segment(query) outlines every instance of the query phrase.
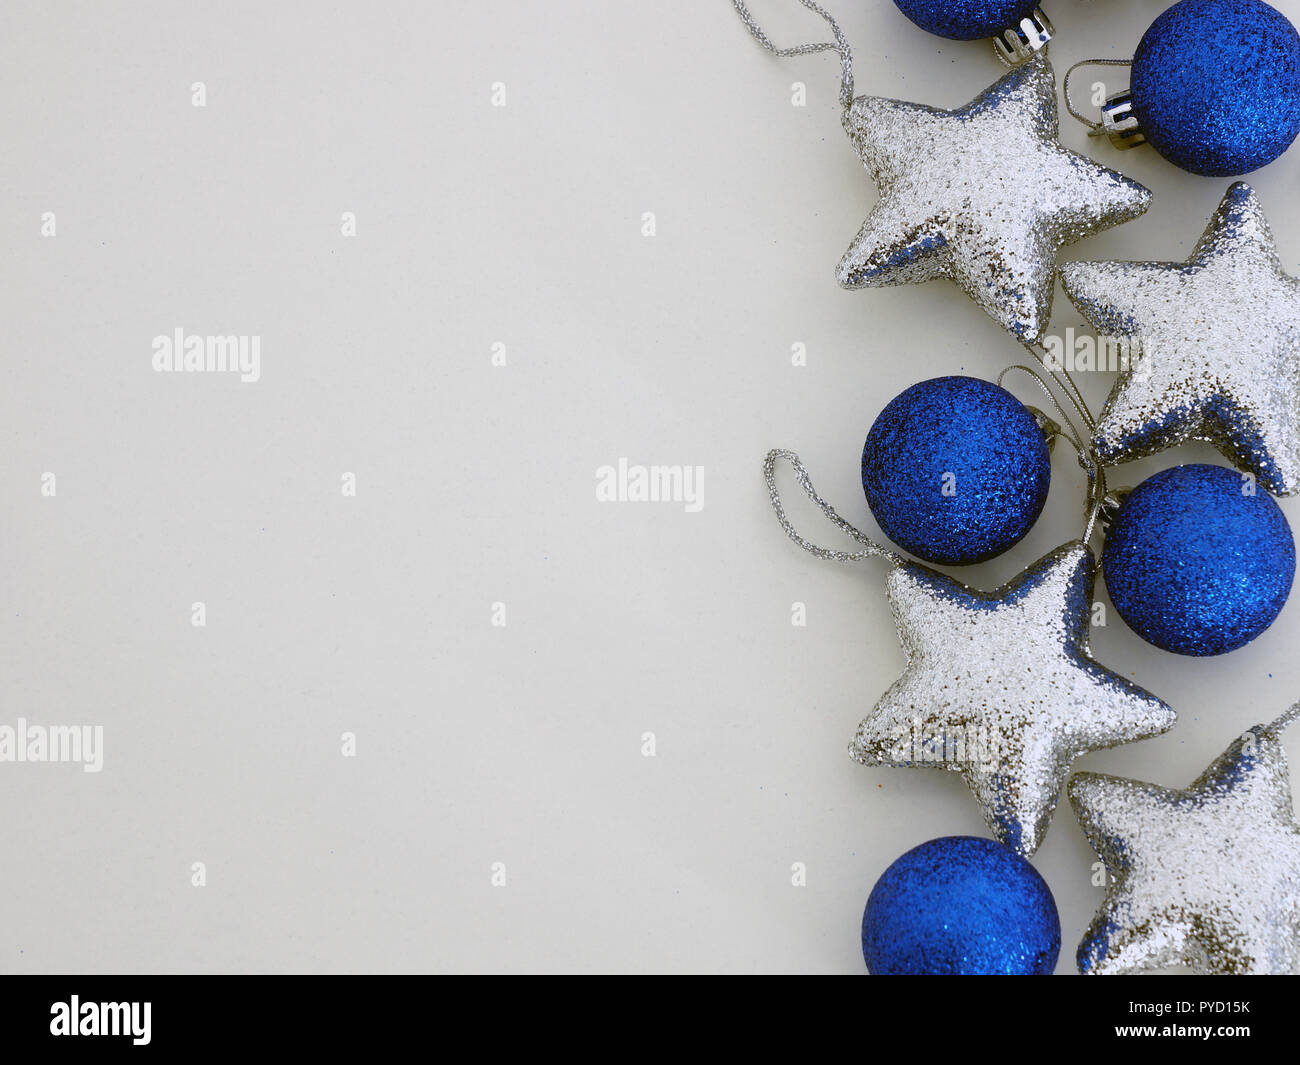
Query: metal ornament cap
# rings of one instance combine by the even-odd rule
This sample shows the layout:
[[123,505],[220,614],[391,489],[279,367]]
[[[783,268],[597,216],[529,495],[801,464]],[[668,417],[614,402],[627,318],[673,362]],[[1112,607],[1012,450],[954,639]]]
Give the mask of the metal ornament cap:
[[1063,289],[1078,311],[1101,335],[1121,339],[1140,351],[1139,358],[1121,369],[1100,416],[1092,443],[1098,458],[1109,466],[1148,456],[1193,439],[1211,443],[1233,464],[1251,474],[1275,496],[1300,492],[1300,282],[1283,271],[1272,233],[1256,194],[1247,183],[1236,182],[1227,191],[1190,257],[1184,262],[1079,261],[1061,265]]
[[1278,735],[1286,716],[1270,726],[1254,726],[1230,746],[1188,789],[1180,790],[1094,773],[1078,773],[1071,779],[1067,794],[1088,841],[1109,872],[1108,894],[1077,949],[1078,970],[1085,975],[1125,974],[1182,964],[1198,974],[1300,974],[1300,827],[1294,815],[1286,756]]
[[1101,125],[1112,146],[1125,150],[1133,148],[1146,143],[1146,138],[1133,107],[1133,98],[1129,89],[1108,96],[1101,110]]
[[996,55],[1005,65],[1014,67],[1026,61],[1048,45],[1055,35],[1055,28],[1041,8],[1035,7],[1030,15],[1020,20],[1018,24],[1004,30],[992,39]]
[[862,765],[907,768],[938,768],[959,772],[981,805],[988,828],[998,840],[1027,857],[1041,844],[1073,760],[1086,752],[1150,737],[1171,728],[1176,714],[1166,703],[1091,659],[1089,632],[1096,564],[1090,548],[1078,540],[1059,547],[993,592],[975,590],[918,563],[900,562],[886,580],[887,595],[908,665],[859,726],[850,747],[850,755]]
[[1060,145],[1056,85],[1050,63],[1042,53],[1009,72],[965,106],[952,111],[880,97],[858,97],[845,112],[844,126],[880,196],[837,268],[837,280],[848,289],[917,283],[944,278],[952,281],[1013,337],[1026,342],[1038,340],[1048,326],[1059,251],[1063,246],[1143,214],[1152,196],[1147,188]]
[[1117,515],[1132,492],[1132,487],[1120,487],[1108,491],[1102,499],[1099,520],[1103,529],[1108,529],[1112,526]]

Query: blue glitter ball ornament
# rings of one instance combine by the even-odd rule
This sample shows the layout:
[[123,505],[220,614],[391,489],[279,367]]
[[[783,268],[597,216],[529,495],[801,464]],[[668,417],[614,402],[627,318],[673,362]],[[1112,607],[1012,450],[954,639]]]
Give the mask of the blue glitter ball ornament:
[[1018,24],[1038,7],[1038,0],[895,0],[897,6],[910,21],[930,33],[950,39],[971,40],[993,37]]
[[1144,35],[1134,55],[1130,85],[1133,111],[1148,142],[1165,158],[1187,171],[1206,176],[1238,176],[1258,169],[1281,155],[1300,131],[1300,36],[1286,17],[1261,0],[1181,0],[1158,16]]
[[1165,470],[1143,481],[1121,504],[1108,532],[1102,556],[1102,569],[1111,600],[1126,623],[1149,643],[1175,653],[1200,656],[1222,654],[1247,644],[1270,626],[1286,602],[1295,572],[1296,550],[1289,524],[1276,502],[1245,475],[1219,465],[1191,464]]
[[994,840],[963,836],[937,838],[910,850],[895,861],[877,881],[867,901],[862,926],[862,946],[867,968],[874,975],[1048,975],[1054,971],[1062,936],[1057,908],[1048,885],[1026,859]]
[[953,565],[974,563],[993,557],[1013,546],[1028,532],[1044,506],[1050,483],[1050,459],[1044,436],[1031,411],[1009,392],[989,382],[961,375],[926,380],[904,391],[887,405],[869,430],[862,455],[861,474],[867,502],[880,528],[890,540],[927,562]]

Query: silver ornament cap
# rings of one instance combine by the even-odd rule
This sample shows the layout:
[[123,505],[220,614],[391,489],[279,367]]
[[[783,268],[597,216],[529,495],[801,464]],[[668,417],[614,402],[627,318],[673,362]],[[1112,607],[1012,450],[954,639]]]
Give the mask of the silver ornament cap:
[[1015,26],[1006,29],[992,39],[997,57],[1008,66],[1016,66],[1030,59],[1053,39],[1056,29],[1041,8],[1036,8]]
[[1131,149],[1147,142],[1133,107],[1133,97],[1128,89],[1108,96],[1101,109],[1101,120],[1102,128],[1112,145],[1120,149]]

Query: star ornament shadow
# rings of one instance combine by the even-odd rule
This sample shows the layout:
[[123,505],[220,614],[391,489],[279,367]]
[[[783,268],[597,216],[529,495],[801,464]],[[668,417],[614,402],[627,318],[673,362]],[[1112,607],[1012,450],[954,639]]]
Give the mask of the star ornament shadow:
[[951,280],[1016,339],[1037,341],[1049,323],[1059,248],[1144,213],[1152,196],[1147,188],[1064,147],[1059,143],[1056,86],[1051,66],[1042,54],[1007,74],[965,106],[952,111],[878,97],[858,97],[844,115],[845,128],[880,193],[878,201],[838,265],[839,284],[851,289],[915,283],[944,278]]
[[1235,741],[1189,788],[1181,790],[1093,773],[1077,773],[1068,786],[1069,799],[1091,846],[1107,867],[1108,894],[1077,949],[1078,968],[1083,974],[1122,974],[1181,965],[1201,974],[1300,974],[1300,828],[1294,816],[1286,756],[1278,733],[1292,711],[1270,726],[1256,726]]
[[994,592],[977,591],[920,564],[905,561],[891,571],[885,587],[908,665],[860,725],[850,746],[851,756],[866,766],[939,768],[959,772],[983,808],[988,827],[997,839],[1023,854],[1032,854],[1041,843],[1074,759],[1085,752],[1149,737],[1172,727],[1176,714],[1166,703],[1092,660],[1088,638],[1096,564],[1090,548],[1077,540],[1059,547]]
[[1080,313],[1099,333],[1122,339],[1141,353],[1132,365],[1122,368],[1098,421],[1093,444],[1099,458],[1111,465],[1150,455],[1195,438],[1212,444],[1234,465],[1249,472],[1270,492],[1283,496],[1300,492],[1300,282],[1283,271],[1271,230],[1256,195],[1249,185],[1240,181],[1230,187],[1186,262],[1084,261],[1061,266],[1063,288]]

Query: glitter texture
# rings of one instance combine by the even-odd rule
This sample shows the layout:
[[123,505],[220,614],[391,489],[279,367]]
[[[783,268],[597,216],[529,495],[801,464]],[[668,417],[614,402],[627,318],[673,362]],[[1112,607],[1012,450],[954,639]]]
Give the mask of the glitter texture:
[[839,284],[852,289],[950,279],[1015,338],[1037,340],[1049,323],[1058,251],[1064,245],[1143,214],[1151,197],[1147,188],[1060,146],[1056,90],[1052,67],[1041,54],[1007,74],[967,105],[951,112],[885,98],[859,97],[845,114],[844,126],[879,190],[879,200],[837,268]]
[[1058,912],[1048,885],[1025,859],[992,840],[969,837],[945,837],[926,842],[899,857],[877,881],[867,901],[862,924],[862,947],[867,969],[874,975],[1051,975],[1059,953],[1061,934]]
[[892,569],[885,586],[908,666],[859,726],[849,751],[863,765],[936,768],[960,772],[982,808],[989,828],[1002,843],[1030,855],[1042,841],[1073,759],[1084,752],[1148,737],[1170,728],[1176,715],[1165,703],[1092,660],[1088,641],[1095,563],[1090,550],[1081,542],[1070,542],[1033,564],[1008,584],[992,592],[975,591],[917,563],[903,563]]
[[1148,141],[1162,156],[1185,170],[1208,176],[1233,176],[1259,169],[1282,154],[1300,131],[1300,35],[1281,13],[1259,0],[1181,0],[1154,20],[1135,51],[1130,84],[1134,112]]
[[1081,314],[1101,333],[1118,338],[1141,355],[1131,366],[1122,367],[1099,420],[1092,447],[1108,465],[1149,455],[1191,439],[1210,441],[1233,463],[1255,475],[1263,486],[1278,495],[1300,492],[1300,282],[1283,272],[1268,223],[1251,186],[1239,182],[1230,187],[1187,263],[1118,262],[1076,262],[1061,266],[1062,285]]
[[1080,773],[1070,781],[1069,798],[1087,838],[1111,875],[1106,899],[1078,947],[1077,961],[1083,974],[1123,974],[1181,964],[1200,974],[1300,974],[1300,828],[1294,818],[1287,763],[1276,725],[1255,727],[1234,742],[1186,791],[1091,773]]
[[1126,497],[1108,533],[1101,560],[1106,584],[1115,608],[1133,630],[1153,645],[1179,654],[1201,656],[1222,654],[1247,644],[1270,626],[1286,602],[1294,576],[1296,556],[1293,537],[1285,516],[1272,498],[1261,492],[1246,494],[1241,475],[1224,467],[1194,463],[1165,470],[1145,480]]
[[1030,16],[1038,5],[1038,0],[895,0],[897,7],[915,25],[935,35],[954,40],[973,40],[996,36],[1006,29],[1018,26],[1021,20]]
[[961,375],[927,380],[907,389],[888,404],[870,428],[862,455],[862,484],[871,512],[889,540],[930,563],[965,564],[990,559],[1014,545],[1029,531],[1043,509],[1050,483],[1050,459],[1043,433],[1029,410],[1014,396],[995,384]]

